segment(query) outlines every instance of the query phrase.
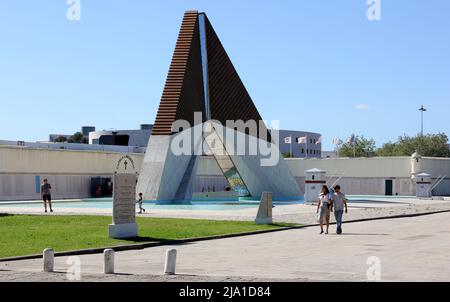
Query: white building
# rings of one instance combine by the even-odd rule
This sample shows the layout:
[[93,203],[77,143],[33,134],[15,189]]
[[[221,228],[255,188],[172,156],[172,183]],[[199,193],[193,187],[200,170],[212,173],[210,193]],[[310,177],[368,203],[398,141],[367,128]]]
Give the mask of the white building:
[[[322,154],[321,134],[317,133],[303,131],[283,130],[279,130],[278,137],[278,146],[282,154],[292,154],[292,157],[297,158],[320,158]],[[89,144],[110,145],[135,146],[146,148],[147,146],[153,125],[141,125],[141,129],[137,130],[117,130],[99,131],[89,132]]]

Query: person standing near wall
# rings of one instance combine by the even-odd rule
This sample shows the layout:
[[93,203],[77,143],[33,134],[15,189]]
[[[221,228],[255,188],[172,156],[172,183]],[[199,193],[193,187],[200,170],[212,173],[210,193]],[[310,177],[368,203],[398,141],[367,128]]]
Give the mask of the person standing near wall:
[[43,182],[43,184],[41,186],[41,194],[44,204],[45,212],[47,212],[47,201],[49,205],[50,212],[53,212],[51,198],[51,191],[52,187],[51,186],[49,182],[48,184],[48,179],[44,179]]
[[334,188],[334,193],[332,198],[333,200],[334,213],[337,225],[337,228],[336,233],[338,234],[342,234],[342,228],[344,209],[346,214],[348,213],[348,209],[346,196],[341,192],[341,187],[337,184]]

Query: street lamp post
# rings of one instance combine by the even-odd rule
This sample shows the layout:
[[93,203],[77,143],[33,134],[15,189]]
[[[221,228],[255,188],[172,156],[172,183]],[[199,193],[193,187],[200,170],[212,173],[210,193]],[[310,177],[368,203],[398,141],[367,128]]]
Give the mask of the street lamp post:
[[420,109],[418,110],[421,111],[421,137],[425,136],[424,135],[424,112],[425,112],[428,110],[422,105]]

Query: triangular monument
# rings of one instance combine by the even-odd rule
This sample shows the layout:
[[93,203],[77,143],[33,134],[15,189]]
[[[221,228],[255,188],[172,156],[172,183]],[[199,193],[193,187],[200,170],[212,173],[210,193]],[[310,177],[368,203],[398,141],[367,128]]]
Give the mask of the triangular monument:
[[[268,131],[258,111],[206,15],[195,11],[187,11],[184,16],[158,111],[137,185],[137,193],[142,192],[145,200],[164,201],[191,200],[196,176],[198,160],[205,153],[214,156],[218,165],[232,188],[242,196],[259,199],[262,193],[268,191],[273,193],[274,198],[299,198],[301,194],[299,187],[287,164],[280,154],[279,149],[272,141],[274,133]],[[236,142],[245,142],[249,145],[258,144],[276,153],[276,162],[269,164],[262,164],[268,155],[258,149],[257,153],[239,152],[239,146]],[[178,144],[184,137],[190,137],[189,148],[191,152],[180,154],[172,147],[186,144]],[[227,121],[240,121],[245,127],[227,127]],[[177,127],[179,120],[186,121],[189,126]],[[255,132],[249,129],[248,125],[258,125]]]

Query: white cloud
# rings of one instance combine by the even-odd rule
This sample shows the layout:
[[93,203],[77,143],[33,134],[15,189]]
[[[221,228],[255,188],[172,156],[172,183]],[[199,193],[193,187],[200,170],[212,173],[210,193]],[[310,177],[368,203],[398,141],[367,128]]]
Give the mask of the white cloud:
[[369,110],[370,108],[370,104],[360,103],[362,104],[358,104],[354,105],[354,108],[358,110]]

